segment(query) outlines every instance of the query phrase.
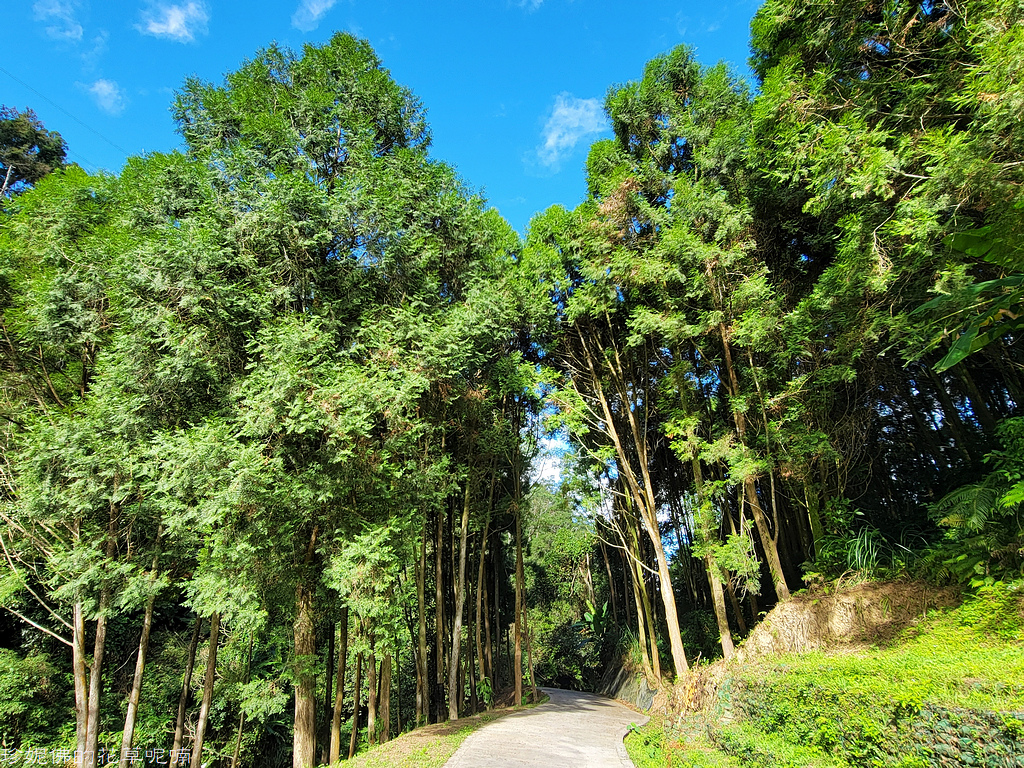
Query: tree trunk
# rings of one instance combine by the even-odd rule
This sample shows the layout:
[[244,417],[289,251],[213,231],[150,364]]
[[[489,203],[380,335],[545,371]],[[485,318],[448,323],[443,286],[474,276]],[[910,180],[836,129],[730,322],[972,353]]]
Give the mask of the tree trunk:
[[156,595],[154,588],[160,554],[160,541],[163,530],[162,525],[158,527],[155,542],[156,550],[154,554],[149,582],[151,593],[147,600],[144,614],[144,618],[132,687],[129,697],[122,740],[119,768],[129,768],[129,751],[132,746],[143,677],[148,649]]
[[[490,682],[492,691],[496,690],[498,686],[497,675],[494,664],[491,618],[490,589],[485,577],[484,604],[485,636],[485,651],[487,662],[487,676]],[[499,608],[495,605],[495,626],[500,633],[500,623]],[[497,568],[494,564],[495,560],[492,553],[491,564],[491,569],[494,573],[495,583],[497,585]],[[499,637],[499,660],[500,658],[500,635]]]
[[76,762],[77,768],[84,768],[86,752],[88,716],[88,682],[85,661],[85,627],[82,602],[75,602],[73,612],[73,643],[72,648],[76,722]]
[[425,519],[424,524],[419,563],[416,571],[417,583],[418,618],[418,651],[415,655],[416,667],[416,716],[415,724],[417,728],[429,722],[428,670],[427,657],[426,609],[425,598],[425,580],[427,537],[427,524]]
[[[755,522],[779,601],[785,601],[791,597],[783,572],[778,552],[777,538],[772,535],[757,495],[754,476],[745,477],[743,484],[747,502],[751,508]],[[729,390],[734,398],[740,398],[738,379],[732,360],[731,349],[724,323],[719,323],[719,330],[722,342]],[[737,435],[741,444],[745,444],[746,430],[746,417],[742,411],[735,409],[733,413]]]
[[293,768],[311,768],[315,760],[316,723],[315,712],[315,687],[314,668],[316,656],[312,590],[303,582],[296,587],[296,616],[293,628],[294,652],[296,671],[294,698]]
[[[619,472],[637,506],[641,523],[652,544],[657,564],[667,628],[676,676],[680,677],[689,669],[683,647],[676,603],[657,519],[657,507],[647,459],[647,434],[631,408],[621,409],[628,423],[637,457],[634,461],[624,443],[596,367],[594,355],[580,333],[587,362],[604,416],[606,433],[611,439],[616,452]],[[615,364],[608,363],[614,384],[623,402],[631,402],[629,388],[625,382],[622,365],[617,349],[613,349]]]
[[392,691],[392,654],[386,654],[381,665],[380,698],[379,715],[381,720],[379,743],[385,743],[390,740],[390,703]]
[[131,691],[129,697],[123,734],[120,759],[120,768],[128,768],[130,760],[129,752],[133,742],[134,732],[149,641],[156,595],[153,593],[147,600],[135,671]]
[[522,547],[522,535],[521,512],[517,498],[513,503],[515,504],[516,552],[515,616],[514,631],[514,664],[513,668],[514,684],[514,706],[522,706],[522,638],[524,602],[523,597],[524,565]]
[[655,681],[660,681],[662,673],[660,662],[660,653],[657,642],[657,630],[656,626],[657,620],[650,597],[643,571],[638,561],[635,565],[639,588],[648,636],[648,641],[650,645],[650,660]]
[[443,541],[444,533],[443,510],[439,507],[437,513],[437,520],[435,546],[435,642],[436,646],[435,657],[435,678],[434,682],[435,696],[438,700],[435,709],[438,720],[442,717],[443,707],[443,689],[445,677],[444,661],[446,657],[444,645],[445,627],[444,602],[443,555],[444,550]]
[[323,718],[318,727],[317,743],[319,750],[318,764],[327,764],[330,745],[330,731],[333,714],[336,641],[337,625],[332,621],[328,635],[328,647],[326,656],[325,671],[326,676],[323,705],[318,716]]
[[480,681],[487,677],[483,647],[482,632],[482,624],[484,620],[484,613],[483,594],[486,588],[485,577],[485,557],[489,527],[489,517],[481,536],[480,552],[476,588],[476,604],[475,637],[476,657]]
[[723,652],[723,658],[730,659],[734,653],[734,645],[732,639],[727,616],[722,582],[719,569],[712,557],[708,555],[705,559],[705,563],[712,595],[713,605],[720,636],[720,640]]
[[603,540],[599,540],[600,546],[604,563],[606,568],[612,612],[613,620],[617,627],[619,623],[616,594],[616,590],[606,546]]
[[377,743],[377,728],[378,684],[376,656],[373,649],[373,643],[371,639],[370,650],[367,665],[367,686],[368,698],[367,733],[368,744],[372,746]]
[[205,675],[203,696],[196,731],[195,739],[192,751],[190,764],[194,766],[200,766],[206,728],[212,701],[215,680],[220,618],[219,613],[214,612],[211,617],[210,641]]
[[[236,735],[235,746],[231,761],[230,768],[237,768],[240,755],[240,751],[245,720],[245,714],[243,710],[239,717],[239,722]],[[244,683],[248,684],[250,680],[251,666],[254,642],[254,636],[250,632],[250,640],[246,664],[246,671],[244,679]]]
[[202,619],[201,615],[197,615],[189,648],[181,693],[179,697],[179,702],[172,748],[171,752],[172,760],[177,759],[181,753],[181,746],[182,742],[186,709],[200,636]]
[[340,647],[338,656],[336,680],[336,688],[332,714],[329,759],[329,764],[334,765],[340,758],[340,730],[344,696],[346,664],[348,649],[348,634],[349,612],[348,606],[342,607],[340,622]]
[[642,585],[637,574],[637,568],[632,559],[628,557],[630,569],[630,578],[636,611],[637,640],[641,653],[641,660],[644,671],[651,679],[655,679],[647,644],[646,629],[643,604],[640,592]]
[[532,657],[532,648],[528,620],[527,616],[528,610],[524,604],[523,615],[523,630],[525,637],[527,660],[527,667],[531,688],[531,703],[537,703],[539,700],[539,693],[534,672]]
[[995,433],[997,422],[992,413],[985,398],[976,384],[965,363],[960,361],[954,368],[965,386],[965,390],[973,412],[986,435],[991,436]]
[[741,636],[745,636],[747,632],[747,627],[745,618],[740,604],[736,596],[734,588],[731,579],[726,585],[727,590],[734,615],[736,619],[739,630]]
[[352,759],[356,753],[358,742],[359,716],[361,692],[362,653],[357,654],[357,665],[354,682],[352,723],[348,755],[348,759]]
[[101,685],[102,665],[105,652],[105,641],[107,626],[107,619],[105,611],[109,603],[109,588],[104,588],[101,598],[100,609],[102,613],[97,620],[92,664],[89,675],[89,689],[85,755],[84,768],[93,768],[97,763],[100,706],[101,700]]
[[468,542],[468,529],[470,509],[471,489],[470,477],[467,475],[460,529],[460,546],[455,611],[453,619],[451,649],[451,659],[449,664],[448,687],[449,710],[448,715],[450,721],[456,721],[459,716],[458,706],[459,702],[458,685],[459,656],[461,647],[461,635],[466,593],[466,570]]
[[401,649],[396,650],[394,664],[394,686],[396,709],[396,734],[399,735],[403,732],[402,711],[401,680]]

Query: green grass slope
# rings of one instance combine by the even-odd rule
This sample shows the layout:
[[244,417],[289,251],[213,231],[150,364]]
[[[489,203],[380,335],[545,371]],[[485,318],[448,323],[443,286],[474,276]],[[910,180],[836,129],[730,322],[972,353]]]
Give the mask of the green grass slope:
[[627,736],[627,748],[638,768],[670,766],[756,766],[760,768],[833,768],[868,766],[1024,768],[1024,598],[1017,589],[1000,584],[984,588],[956,609],[931,612],[886,643],[764,658],[726,666],[712,704],[699,713],[671,714]]

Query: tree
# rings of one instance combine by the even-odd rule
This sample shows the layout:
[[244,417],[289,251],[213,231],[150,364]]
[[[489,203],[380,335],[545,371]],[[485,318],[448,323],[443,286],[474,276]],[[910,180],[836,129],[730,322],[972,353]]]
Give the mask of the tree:
[[59,133],[47,130],[31,109],[21,112],[0,104],[0,194],[0,198],[7,197],[33,185],[53,171],[64,167],[67,146]]

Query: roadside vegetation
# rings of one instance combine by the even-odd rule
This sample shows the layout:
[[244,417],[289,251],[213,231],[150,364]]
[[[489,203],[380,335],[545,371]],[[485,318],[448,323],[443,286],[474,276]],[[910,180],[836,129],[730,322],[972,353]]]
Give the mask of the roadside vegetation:
[[713,703],[699,711],[666,710],[626,738],[627,749],[637,766],[698,765],[747,766],[849,766],[1016,765],[1024,756],[1024,596],[1019,589],[1000,584],[982,589],[955,609],[933,609],[895,636],[832,651],[817,651],[743,660],[727,667]]

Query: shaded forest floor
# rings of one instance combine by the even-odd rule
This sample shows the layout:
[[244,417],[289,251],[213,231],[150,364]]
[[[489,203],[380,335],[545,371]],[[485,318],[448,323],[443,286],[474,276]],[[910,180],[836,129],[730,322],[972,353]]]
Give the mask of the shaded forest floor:
[[1013,768],[1024,765],[1024,593],[1014,585],[994,584],[956,606],[952,594],[917,585],[864,585],[846,593],[804,595],[772,612],[750,637],[736,660],[698,667],[655,705],[650,724],[627,735],[626,746],[637,768],[672,766],[815,768],[882,765],[915,768],[972,765]]

